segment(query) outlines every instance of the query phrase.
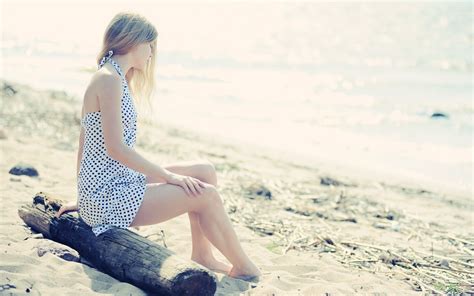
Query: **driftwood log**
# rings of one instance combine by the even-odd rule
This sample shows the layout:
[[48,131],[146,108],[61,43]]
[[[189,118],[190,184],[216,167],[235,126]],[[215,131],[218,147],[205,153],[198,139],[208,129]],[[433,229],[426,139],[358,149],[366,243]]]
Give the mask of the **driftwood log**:
[[54,216],[61,206],[61,200],[53,198],[49,193],[39,192],[33,198],[33,203],[24,205],[19,208],[18,212],[23,221],[35,231],[42,233],[44,237],[71,247],[78,251],[81,257],[87,260],[97,269],[121,281],[130,283],[154,295],[214,295],[216,288],[216,276],[206,268],[192,261],[179,256],[167,249],[127,229],[114,228],[109,230],[97,237],[93,233],[91,229],[80,217],[77,213],[64,213],[59,219]]

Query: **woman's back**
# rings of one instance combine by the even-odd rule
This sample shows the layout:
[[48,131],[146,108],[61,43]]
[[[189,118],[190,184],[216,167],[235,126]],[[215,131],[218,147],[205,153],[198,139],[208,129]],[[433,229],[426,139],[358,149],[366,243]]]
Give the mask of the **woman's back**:
[[104,81],[106,76],[112,76],[116,77],[117,84],[121,84],[121,77],[115,69],[109,69],[108,65],[113,66],[111,63],[105,64],[97,71],[92,75],[90,82],[86,89],[83,100],[82,113],[81,117],[84,117],[85,114],[95,112],[100,110],[100,107],[98,99],[100,91],[100,88],[103,88],[105,84]]

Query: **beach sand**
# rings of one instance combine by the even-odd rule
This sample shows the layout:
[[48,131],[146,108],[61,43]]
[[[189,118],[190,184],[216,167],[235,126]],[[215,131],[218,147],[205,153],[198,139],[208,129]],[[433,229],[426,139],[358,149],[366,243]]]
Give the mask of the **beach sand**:
[[[159,125],[139,121],[136,150],[150,160],[162,165],[188,160],[207,159],[215,165],[218,177],[218,190],[244,249],[264,274],[257,284],[231,278],[219,273],[216,295],[291,295],[358,294],[417,295],[430,291],[449,292],[472,291],[474,264],[473,206],[472,197],[437,193],[425,188],[417,188],[377,181],[376,176],[356,176],[320,167],[316,168],[293,163],[248,146],[223,144],[216,139],[163,124]],[[49,241],[31,230],[18,215],[18,207],[30,202],[37,192],[44,191],[69,201],[76,200],[76,164],[81,104],[66,93],[52,90],[39,90],[9,81],[2,81],[0,128],[1,161],[0,166],[1,217],[0,236],[0,292],[6,295],[147,295],[141,288],[117,280],[82,262],[67,261],[49,252],[39,257],[37,248]],[[191,236],[188,215],[182,215],[166,222],[130,230],[146,237],[189,259],[191,255]],[[29,164],[38,170],[39,177],[9,175],[9,170],[18,163]],[[214,254],[220,260],[229,262],[215,247]]]

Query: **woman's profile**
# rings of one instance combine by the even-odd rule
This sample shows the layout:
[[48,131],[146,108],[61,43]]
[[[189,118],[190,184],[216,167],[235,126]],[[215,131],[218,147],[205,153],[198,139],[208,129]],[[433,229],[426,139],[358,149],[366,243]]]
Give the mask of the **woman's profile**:
[[[93,75],[85,91],[81,119],[81,128],[77,161],[77,185],[78,199],[77,203],[65,205],[58,211],[57,218],[64,212],[78,210],[83,221],[90,225],[96,237],[114,227],[125,228],[156,224],[187,213],[190,221],[192,237],[192,252],[191,259],[215,271],[223,272],[232,277],[246,279],[258,277],[261,273],[244,252],[223,205],[220,195],[217,190],[217,179],[213,164],[205,160],[189,161],[166,165],[162,167],[149,161],[134,150],[136,139],[137,115],[134,102],[135,97],[148,98],[154,87],[154,72],[157,38],[158,34],[156,28],[144,17],[134,12],[120,12],[113,17],[105,31],[102,48],[97,58],[98,69]],[[217,260],[212,254],[211,243],[231,262],[231,266]]]

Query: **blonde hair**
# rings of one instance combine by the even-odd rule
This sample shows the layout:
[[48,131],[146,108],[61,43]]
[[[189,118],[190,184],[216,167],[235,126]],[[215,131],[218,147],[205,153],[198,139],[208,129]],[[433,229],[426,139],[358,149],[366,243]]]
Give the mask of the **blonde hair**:
[[111,50],[116,54],[121,55],[126,54],[135,46],[141,43],[152,42],[152,56],[148,62],[144,71],[135,68],[131,68],[127,77],[127,81],[130,89],[134,96],[140,103],[145,99],[151,108],[150,97],[154,95],[155,87],[154,73],[156,54],[156,42],[158,35],[156,28],[143,16],[134,12],[126,11],[117,13],[110,22],[107,27],[104,35],[102,48],[97,57],[97,64],[99,64],[103,57]]

